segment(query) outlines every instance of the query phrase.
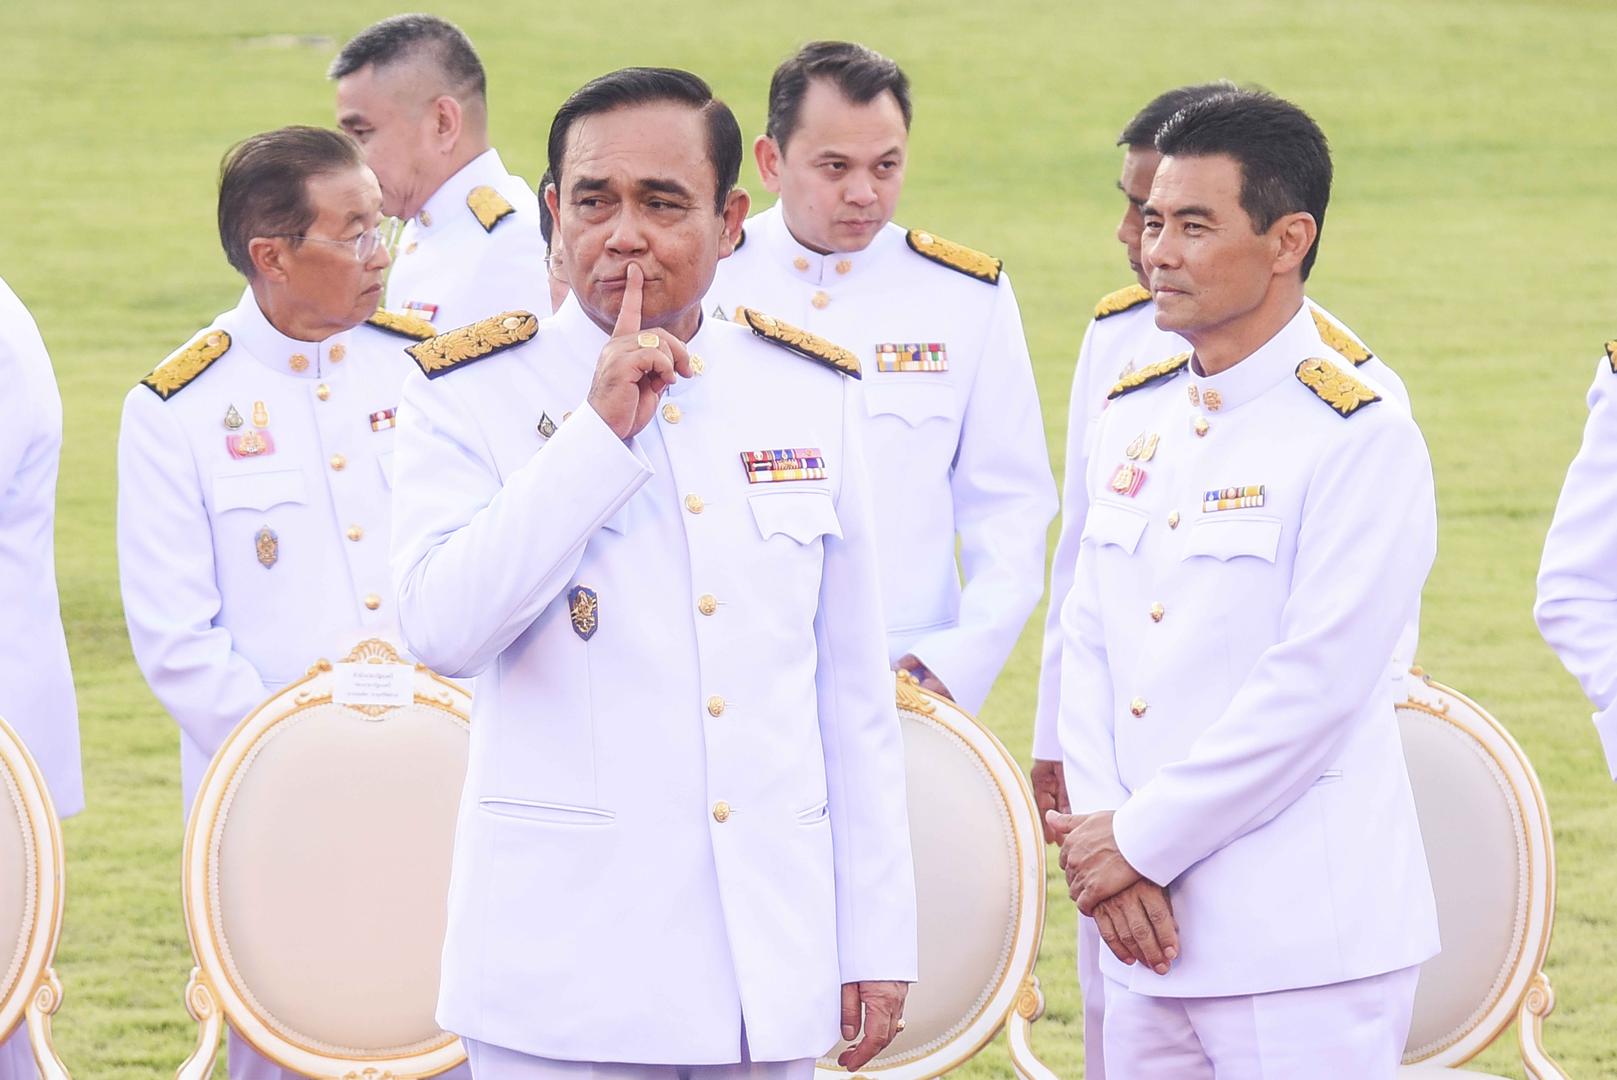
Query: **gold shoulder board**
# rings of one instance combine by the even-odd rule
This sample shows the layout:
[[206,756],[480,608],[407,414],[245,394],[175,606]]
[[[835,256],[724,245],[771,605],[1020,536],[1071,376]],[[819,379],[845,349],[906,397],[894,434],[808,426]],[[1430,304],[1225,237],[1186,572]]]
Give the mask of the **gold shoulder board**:
[[738,322],[750,328],[757,336],[770,341],[794,353],[857,379],[862,377],[860,362],[854,353],[815,335],[775,319],[771,316],[747,307],[739,307],[736,313]]
[[467,195],[467,205],[486,232],[492,232],[496,225],[507,216],[515,213],[515,208],[494,188],[485,185],[473,188]]
[[198,376],[228,351],[231,346],[231,337],[224,330],[208,330],[201,334],[186,346],[170,355],[140,382],[166,401],[194,381]]
[[437,335],[438,331],[429,321],[413,316],[398,313],[379,308],[371,317],[366,320],[367,324],[383,331],[422,342]]
[[1349,417],[1364,406],[1381,400],[1380,396],[1368,386],[1330,361],[1311,357],[1301,362],[1296,370],[1296,377],[1323,401],[1344,417]]
[[430,380],[452,369],[486,357],[504,349],[526,342],[536,334],[538,319],[527,311],[516,310],[493,316],[420,342],[406,349]]
[[1173,377],[1188,367],[1191,356],[1191,352],[1184,352],[1168,359],[1139,369],[1121,378],[1113,387],[1107,395],[1108,400],[1113,400],[1139,389]]
[[1134,283],[1105,295],[1095,306],[1093,318],[1102,319],[1128,311],[1151,300],[1153,295],[1138,283]]
[[1617,340],[1612,340],[1605,343],[1605,349],[1608,361],[1614,373],[1617,373]]
[[1356,366],[1362,365],[1373,357],[1373,353],[1365,346],[1354,338],[1341,326],[1330,319],[1318,308],[1310,304],[1310,311],[1320,337],[1324,343]]
[[996,284],[1002,271],[1003,261],[979,251],[942,239],[922,230],[910,230],[907,234],[907,242],[912,249],[922,256],[956,271],[990,284]]

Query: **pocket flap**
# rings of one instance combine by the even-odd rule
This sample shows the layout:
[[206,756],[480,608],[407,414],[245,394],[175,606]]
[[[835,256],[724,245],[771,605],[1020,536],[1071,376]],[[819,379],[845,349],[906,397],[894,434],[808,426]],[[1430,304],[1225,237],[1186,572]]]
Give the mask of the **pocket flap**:
[[1279,519],[1266,517],[1227,517],[1221,515],[1207,517],[1194,523],[1185,539],[1184,558],[1208,556],[1225,561],[1240,557],[1254,557],[1273,563],[1276,557],[1283,526]]
[[1139,508],[1105,500],[1092,503],[1086,515],[1080,542],[1092,541],[1098,546],[1110,545],[1118,547],[1130,554],[1134,553],[1147,521],[1147,515]]
[[872,416],[885,415],[896,416],[912,427],[917,427],[931,419],[951,419],[958,413],[955,391],[952,385],[919,381],[907,382],[908,379],[921,379],[925,376],[906,374],[888,380],[868,382],[864,389],[867,413]]
[[305,476],[301,468],[218,473],[213,476],[213,504],[216,512],[240,509],[266,510],[282,503],[302,504],[307,501]]
[[799,543],[806,544],[823,535],[843,536],[829,492],[814,490],[762,492],[749,495],[749,503],[761,537],[766,540],[776,535],[784,535]]
[[552,824],[580,826],[600,826],[613,824],[616,816],[613,811],[595,807],[493,796],[479,798],[479,808],[486,812],[502,816]]

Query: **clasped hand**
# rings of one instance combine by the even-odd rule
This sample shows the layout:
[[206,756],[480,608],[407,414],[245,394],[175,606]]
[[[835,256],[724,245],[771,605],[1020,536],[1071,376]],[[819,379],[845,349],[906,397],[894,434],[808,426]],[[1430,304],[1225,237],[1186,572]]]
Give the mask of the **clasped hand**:
[[1095,919],[1101,938],[1123,964],[1142,962],[1159,974],[1166,975],[1179,953],[1177,926],[1166,890],[1141,876],[1118,851],[1110,811],[1078,816],[1050,811],[1046,815],[1047,826],[1060,841],[1060,864],[1066,875],[1070,895],[1083,914]]

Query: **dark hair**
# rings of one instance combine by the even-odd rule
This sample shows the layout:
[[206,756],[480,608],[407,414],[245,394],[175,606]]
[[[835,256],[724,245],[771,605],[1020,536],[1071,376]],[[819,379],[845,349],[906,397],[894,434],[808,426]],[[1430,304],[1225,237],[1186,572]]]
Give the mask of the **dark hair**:
[[368,65],[381,68],[400,60],[427,54],[456,93],[486,97],[486,75],[482,64],[468,37],[455,25],[439,17],[426,14],[401,14],[384,19],[363,30],[346,43],[328,69],[328,78],[340,79]]
[[1265,232],[1282,216],[1299,211],[1312,214],[1319,233],[1301,265],[1302,278],[1306,281],[1316,257],[1331,188],[1332,166],[1327,139],[1315,121],[1297,106],[1265,91],[1243,90],[1215,96],[1184,107],[1165,123],[1155,138],[1156,149],[1166,156],[1230,156],[1242,169],[1241,203],[1257,233]]
[[1120,146],[1153,148],[1157,132],[1177,112],[1194,103],[1216,95],[1237,92],[1240,87],[1228,80],[1218,80],[1213,82],[1183,86],[1163,92],[1141,109],[1125,127],[1118,137],[1116,145]]
[[770,83],[766,132],[782,150],[798,126],[802,102],[813,79],[826,79],[833,83],[846,100],[855,104],[867,104],[884,92],[890,92],[897,101],[907,131],[913,118],[908,78],[894,61],[864,46],[849,42],[817,41],[806,45],[776,68]]
[[554,221],[545,196],[546,189],[554,180],[553,173],[548,168],[537,185],[537,189],[539,208],[539,223],[542,237],[548,248],[553,233]]
[[738,183],[742,150],[740,128],[730,108],[714,96],[707,82],[687,71],[664,68],[631,67],[621,69],[594,79],[571,94],[556,113],[548,135],[548,174],[560,190],[563,178],[563,161],[571,128],[580,119],[628,107],[668,102],[687,105],[698,112],[706,122],[708,156],[716,172],[715,212],[722,213],[728,196]]
[[303,234],[318,216],[308,197],[307,182],[313,177],[364,167],[362,152],[352,139],[338,131],[308,126],[290,126],[249,137],[232,147],[221,161],[217,217],[221,243],[230,264],[249,279],[255,276],[248,245],[254,237]]

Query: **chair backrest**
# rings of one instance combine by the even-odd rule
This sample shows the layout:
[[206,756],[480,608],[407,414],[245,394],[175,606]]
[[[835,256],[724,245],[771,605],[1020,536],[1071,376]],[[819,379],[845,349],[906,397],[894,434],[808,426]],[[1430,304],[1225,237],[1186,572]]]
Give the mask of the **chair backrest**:
[[64,909],[64,866],[60,827],[41,773],[12,728],[0,717],[0,1043],[25,1022],[34,1036],[35,1049],[47,1077],[65,1076],[50,1046],[48,1019],[60,1002],[61,988],[52,967]]
[[[336,666],[323,660],[244,719],[211,763],[188,822],[183,873],[187,926],[199,970],[187,995],[194,1015],[205,1021],[211,997],[237,1032],[268,1058],[305,1075],[434,1075],[464,1060],[459,1040],[434,1022],[453,835],[467,758],[469,697],[464,690],[417,665],[404,664],[386,642],[368,641]],[[202,1046],[192,1060],[211,1061],[211,1048]],[[379,701],[391,692],[400,704],[358,703]],[[398,678],[390,691],[375,686]]]
[[[992,734],[956,704],[923,691],[903,674],[898,682],[898,704],[905,746],[910,824],[919,908],[920,982],[912,987],[905,1007],[906,1029],[861,1073],[889,1080],[912,1080],[939,1076],[977,1054],[1020,1005],[1031,1021],[1038,990],[1032,976],[1041,938],[1044,913],[1045,855],[1035,801],[1017,762]],[[848,1076],[835,1063],[841,1044],[820,1061],[819,1077]]]
[[1423,965],[1404,1062],[1452,1066],[1466,1062],[1489,1044],[1515,1019],[1525,997],[1538,981],[1550,940],[1555,904],[1555,867],[1552,835],[1543,791],[1528,758],[1507,731],[1483,709],[1461,693],[1417,674],[1409,676],[1407,699],[1398,706],[1403,742],[1437,901],[1443,952]]

